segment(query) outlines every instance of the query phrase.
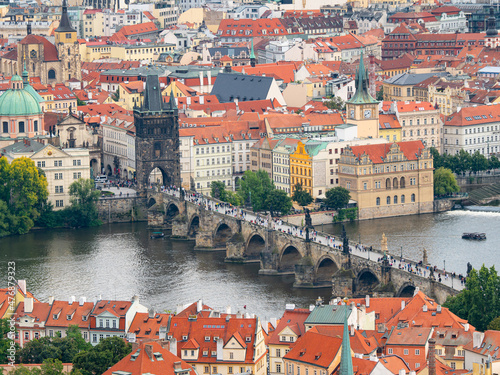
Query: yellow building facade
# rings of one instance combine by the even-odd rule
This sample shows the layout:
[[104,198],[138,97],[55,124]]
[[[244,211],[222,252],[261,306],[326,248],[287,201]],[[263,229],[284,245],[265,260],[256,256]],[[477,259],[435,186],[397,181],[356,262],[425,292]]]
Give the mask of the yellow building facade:
[[302,141],[299,141],[295,150],[290,156],[290,179],[291,183],[290,190],[293,193],[295,190],[295,185],[300,184],[303,190],[307,191],[312,197],[312,158],[307,152],[305,145]]

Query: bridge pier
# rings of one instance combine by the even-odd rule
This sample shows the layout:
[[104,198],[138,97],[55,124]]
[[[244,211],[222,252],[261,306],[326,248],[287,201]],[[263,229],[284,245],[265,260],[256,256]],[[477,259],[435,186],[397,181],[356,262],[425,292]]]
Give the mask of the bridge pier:
[[279,258],[279,254],[277,249],[272,249],[272,251],[264,252],[261,253],[260,267],[259,272],[260,275],[277,275],[275,276],[282,275],[278,271]]
[[295,281],[293,285],[294,288],[314,288],[315,274],[314,265],[310,264],[296,264],[295,267]]
[[172,231],[171,238],[173,239],[188,240],[189,224],[185,215],[178,215],[172,219]]
[[351,297],[353,296],[353,287],[355,279],[354,271],[350,270],[342,269],[332,276],[332,296]]

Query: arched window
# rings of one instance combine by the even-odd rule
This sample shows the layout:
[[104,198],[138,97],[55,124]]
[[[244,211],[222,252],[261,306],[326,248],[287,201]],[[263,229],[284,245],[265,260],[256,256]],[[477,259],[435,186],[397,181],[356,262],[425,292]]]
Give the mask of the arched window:
[[400,188],[405,188],[405,178],[403,177],[401,177],[400,182]]
[[405,195],[401,195],[401,203],[405,203]]
[[[71,50],[72,49],[68,48],[68,56],[71,55]],[[68,64],[69,66],[69,63]]]
[[380,206],[380,197],[377,197],[376,200],[376,205],[379,206]]
[[386,189],[390,189],[391,187],[391,181],[388,177],[386,180]]
[[398,196],[396,195],[395,194],[393,203],[396,204],[398,203]]
[[391,204],[391,200],[390,196],[387,196],[386,201],[386,202],[389,206]]
[[34,131],[37,132],[38,130],[38,122],[36,119],[34,122]]
[[49,80],[56,79],[56,73],[54,69],[50,69],[48,72],[48,78]]
[[24,121],[20,121],[18,125],[19,129],[19,133],[24,133],[25,131],[25,125]]
[[415,202],[415,194],[412,194],[411,197],[411,202]]
[[393,188],[396,189],[398,188],[398,180],[399,179],[395,178],[393,180]]
[[67,66],[68,64],[68,69],[72,68],[70,66],[70,62],[68,62]]

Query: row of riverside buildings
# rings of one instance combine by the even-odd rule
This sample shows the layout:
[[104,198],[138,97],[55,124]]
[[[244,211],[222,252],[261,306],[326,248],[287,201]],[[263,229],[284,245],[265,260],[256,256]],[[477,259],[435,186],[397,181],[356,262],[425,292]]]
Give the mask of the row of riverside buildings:
[[[69,326],[78,325],[84,339],[94,345],[106,338],[117,336],[132,343],[133,351],[105,374],[138,374],[135,361],[156,369],[152,373],[186,374],[255,375],[314,374],[319,375],[342,374],[346,365],[351,374],[389,375],[416,374],[443,375],[450,374],[492,375],[500,363],[496,356],[500,343],[498,331],[479,332],[465,320],[461,319],[417,289],[413,296],[392,298],[357,298],[348,300],[334,297],[327,305],[320,298],[308,308],[298,308],[292,304],[287,305],[280,319],[273,318],[265,321],[247,313],[232,313],[230,306],[221,311],[205,305],[201,300],[189,305],[178,305],[175,313],[158,313],[140,304],[137,296],[130,301],[98,299],[92,302],[81,299],[38,301],[26,288],[26,281],[20,280],[15,290],[14,311],[7,310],[8,289],[1,289],[1,318],[14,318],[16,330],[15,340],[21,347],[41,337],[65,337]],[[160,371],[159,366],[168,366]]]

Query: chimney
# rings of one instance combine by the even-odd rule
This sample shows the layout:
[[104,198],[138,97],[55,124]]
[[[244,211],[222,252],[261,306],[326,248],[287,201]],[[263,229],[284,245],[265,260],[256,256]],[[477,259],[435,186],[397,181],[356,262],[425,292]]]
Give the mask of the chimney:
[[203,71],[200,71],[199,75],[200,83],[200,93],[203,93],[204,82],[203,81]]
[[370,307],[370,296],[368,295],[366,295],[365,300],[365,305],[367,308]]
[[484,338],[484,333],[476,331],[474,332],[473,333],[473,348],[479,348]]
[[210,89],[211,84],[212,86],[211,72],[209,69],[207,72],[207,79],[208,85],[207,92],[208,92],[212,91]]
[[315,306],[316,305],[310,305],[309,307],[309,311],[312,312],[314,310]]
[[204,105],[204,96],[200,96],[199,99],[199,103],[200,105]]
[[76,299],[75,296],[71,296],[69,299],[68,303],[71,305],[71,304],[75,302]]
[[201,310],[202,311],[203,306],[202,301],[201,299],[197,301],[197,312],[198,314]]
[[414,294],[415,297],[417,295],[419,291],[419,287],[415,287]]
[[169,348],[171,353],[176,356],[178,355],[177,350],[177,342],[175,338],[171,338],[169,341]]
[[229,305],[227,306],[226,307],[226,314],[231,314],[231,306]]
[[219,337],[216,341],[216,345],[217,361],[222,361],[223,359],[223,347],[224,343],[222,339],[220,338]]
[[188,107],[191,105],[191,97],[186,97],[186,103]]
[[236,107],[236,111],[240,110],[239,109],[238,103],[238,99],[235,98],[234,101]]
[[86,297],[80,297],[79,300],[79,305],[82,306],[86,303]]
[[464,331],[467,332],[468,332],[470,327],[469,328],[469,323],[465,323],[464,326]]
[[429,344],[429,352],[428,359],[429,357],[428,363],[429,361],[428,368],[428,375],[436,375],[436,369],[435,350],[435,343],[436,343],[435,339],[431,338],[430,338],[428,342]]
[[54,296],[50,296],[48,301],[49,305],[52,305],[54,301]]
[[399,375],[405,375],[405,373],[406,373],[404,369],[400,369],[399,371]]
[[176,363],[175,361],[173,365],[174,369],[174,372],[178,372],[177,371],[182,369],[181,364],[181,362],[180,361],[176,361]]
[[131,344],[132,348],[132,352],[135,352],[139,347],[139,343],[137,342],[132,342]]
[[423,307],[423,312],[427,312],[428,310],[428,308],[426,304],[424,304]]
[[442,308],[441,305],[437,305],[437,313],[441,313]]
[[151,344],[147,344],[144,346],[144,350],[145,352],[152,361],[153,359],[153,346]]
[[405,302],[403,299],[401,302],[401,310],[404,310],[405,306]]
[[160,326],[159,329],[159,339],[162,340],[166,340],[167,332],[167,327],[165,326]]
[[155,317],[156,313],[154,309],[150,308],[149,310],[148,308],[148,318],[154,319],[153,318]]
[[351,325],[350,330],[350,335],[353,336],[354,336],[355,331],[354,326],[355,325]]
[[26,280],[18,280],[18,286],[21,292],[25,295],[26,295]]
[[24,299],[24,312],[28,314],[33,312],[33,298],[29,297],[28,297]]

